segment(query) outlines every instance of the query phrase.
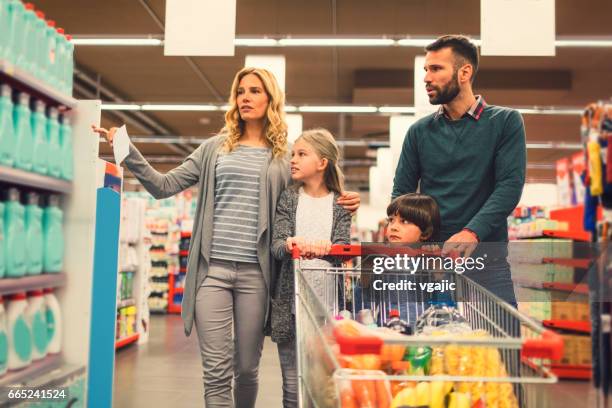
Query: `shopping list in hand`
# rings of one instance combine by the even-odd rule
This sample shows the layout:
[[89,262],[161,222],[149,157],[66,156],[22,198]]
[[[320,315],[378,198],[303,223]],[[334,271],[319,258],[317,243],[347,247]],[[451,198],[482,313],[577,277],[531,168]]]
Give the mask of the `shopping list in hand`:
[[120,165],[129,153],[129,146],[130,142],[125,124],[116,131],[113,140],[113,150],[115,162],[118,165]]

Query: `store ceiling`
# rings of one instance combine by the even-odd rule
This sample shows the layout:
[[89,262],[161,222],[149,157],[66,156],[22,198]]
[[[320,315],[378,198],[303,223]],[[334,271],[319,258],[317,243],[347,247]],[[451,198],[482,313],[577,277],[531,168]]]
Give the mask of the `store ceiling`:
[[[286,56],[286,90],[288,104],[343,104],[412,105],[414,58],[421,50],[407,47],[361,48],[236,48],[235,57],[192,57],[199,74],[184,57],[163,57],[163,47],[89,47],[79,46],[75,54],[78,69],[127,101],[164,103],[169,102],[226,102],[233,75],[242,67],[247,54],[282,54]],[[479,34],[480,18],[480,0],[312,0],[307,2],[290,0],[237,0],[237,36],[307,36],[342,35],[346,36],[419,35],[434,36],[449,33]],[[475,91],[483,94],[489,103],[513,106],[558,106],[581,107],[593,101],[610,98],[612,94],[612,48],[560,48],[556,57],[483,57]],[[163,30],[155,19],[164,24],[165,0],[108,0],[104,1],[34,0],[34,4],[73,35],[163,35]],[[557,36],[612,36],[609,17],[612,13],[612,3],[608,0],[562,0],[556,2]],[[152,123],[160,125],[169,135],[209,137],[223,126],[222,112],[147,112],[148,126],[128,125],[131,135],[160,135],[160,129],[152,130]],[[304,127],[325,126],[339,137],[357,140],[388,140],[389,117],[304,113]],[[525,115],[528,142],[552,141],[578,143],[580,117],[558,115]],[[553,163],[556,159],[569,155],[573,151],[557,149],[530,149],[528,176],[531,181],[552,181],[554,177]],[[138,146],[146,156],[180,160],[194,145],[178,147],[164,144],[142,143]],[[355,162],[346,171],[351,179],[367,180],[368,167]],[[345,149],[346,159],[367,159],[366,147]],[[78,79],[77,98],[90,98],[93,88]],[[103,116],[103,125],[112,126],[126,121],[107,112]],[[171,169],[175,163],[154,163],[159,170]],[[101,146],[102,155],[111,153],[107,146]],[[102,100],[109,98],[102,92]]]

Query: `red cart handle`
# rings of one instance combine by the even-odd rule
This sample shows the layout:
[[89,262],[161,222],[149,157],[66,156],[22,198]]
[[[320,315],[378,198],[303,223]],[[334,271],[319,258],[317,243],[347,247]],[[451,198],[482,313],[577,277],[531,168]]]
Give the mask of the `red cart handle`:
[[[421,255],[432,256],[441,256],[441,250],[426,250],[418,248],[402,247],[386,246],[381,244],[376,246],[370,245],[368,247],[368,253],[379,255],[388,255],[405,254],[411,256],[417,256]],[[363,255],[362,246],[360,245],[344,245],[336,244],[332,246],[328,255],[350,258],[361,256]],[[292,258],[296,259],[300,258],[300,252],[295,243],[293,244],[292,251]]]
[[537,338],[526,339],[523,344],[521,352],[522,357],[541,358],[556,360],[562,359],[564,348],[564,343],[562,337],[558,334],[550,330],[545,330],[541,333],[541,337]]

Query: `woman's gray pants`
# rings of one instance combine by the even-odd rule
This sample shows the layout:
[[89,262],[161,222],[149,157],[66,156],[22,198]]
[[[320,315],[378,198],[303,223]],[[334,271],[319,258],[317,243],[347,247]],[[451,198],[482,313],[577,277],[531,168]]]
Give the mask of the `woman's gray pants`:
[[[258,389],[258,368],[263,346],[264,335],[263,331],[267,298],[267,291],[260,264],[215,260],[211,260],[208,273],[196,296],[195,319],[203,367],[204,392],[206,408],[251,408],[255,406]],[[234,398],[232,398],[232,377],[234,381]]]

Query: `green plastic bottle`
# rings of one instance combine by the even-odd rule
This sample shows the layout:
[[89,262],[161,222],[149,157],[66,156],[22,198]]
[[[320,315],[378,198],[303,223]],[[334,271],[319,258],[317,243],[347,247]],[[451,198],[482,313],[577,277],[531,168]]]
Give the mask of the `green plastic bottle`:
[[32,74],[35,74],[35,58],[38,47],[38,43],[35,39],[34,28],[35,30],[35,22],[37,18],[33,3],[25,3],[25,10],[23,16],[23,44],[25,45],[23,53],[24,55],[22,67],[24,70]]
[[47,139],[48,155],[48,173],[50,176],[59,178],[61,176],[62,168],[62,161],[60,145],[60,126],[58,118],[58,112],[56,108],[52,107],[49,110],[49,117],[47,123],[47,133],[48,141]]
[[43,212],[43,242],[44,247],[43,254],[43,270],[47,273],[57,273],[61,272],[63,265],[64,239],[63,230],[63,213],[59,206],[59,197],[56,195],[50,195],[48,205]]
[[34,113],[32,114],[31,123],[33,143],[33,152],[32,165],[33,171],[42,174],[48,174],[48,148],[47,127],[47,118],[45,114],[45,104],[41,101],[36,101]]
[[67,180],[73,180],[73,163],[74,159],[73,154],[73,149],[72,128],[70,124],[70,118],[64,115],[61,117],[60,136],[60,142],[62,161],[62,170],[61,177]]
[[30,97],[27,93],[20,93],[18,99],[18,103],[14,110],[14,123],[16,140],[15,159],[14,166],[20,169],[28,171],[32,170],[33,142],[31,124],[31,113],[29,105]]
[[6,59],[5,55],[7,48],[9,44],[9,27],[8,0],[0,0],[0,60]]
[[29,193],[27,197],[27,204],[25,207],[25,216],[24,223],[26,235],[26,275],[34,275],[42,273],[43,253],[43,240],[42,219],[43,211],[39,204],[39,196],[35,193]]
[[25,245],[26,241],[26,237],[24,223],[24,206],[19,202],[20,198],[19,191],[13,187],[8,190],[8,196],[5,202],[4,221],[5,238],[6,242],[5,248],[6,264],[6,277],[20,277],[25,275],[26,265]]
[[44,80],[46,82],[53,87],[57,87],[57,80],[56,76],[57,70],[56,68],[57,60],[56,56],[57,50],[56,51],[57,41],[56,22],[53,20],[48,20],[46,29],[47,55],[47,64],[46,62],[47,70]]
[[37,11],[36,14],[37,17],[33,24],[34,28],[34,39],[38,44],[35,59],[36,59],[35,74],[39,79],[44,80],[47,71],[46,66],[48,51],[48,45],[46,39],[46,29],[47,25],[45,15],[42,11]]
[[12,89],[7,85],[2,85],[0,88],[0,165],[9,166],[13,166],[14,162],[14,155],[16,146],[16,142],[14,130],[13,114],[14,108],[12,101]]
[[16,65],[17,67],[22,68],[24,63],[25,55],[24,30],[24,21],[25,7],[22,2],[18,0],[15,0],[9,3],[10,16],[11,20],[11,40],[9,44],[11,45],[11,50],[9,54],[9,61]]
[[66,88],[64,92],[69,95],[72,95],[73,84],[74,68],[74,45],[72,42],[72,35],[66,35],[67,45],[66,58],[65,67],[64,71]]
[[4,227],[4,203],[0,201],[0,278],[4,277],[6,273],[6,258],[5,254],[6,250],[6,243]]

